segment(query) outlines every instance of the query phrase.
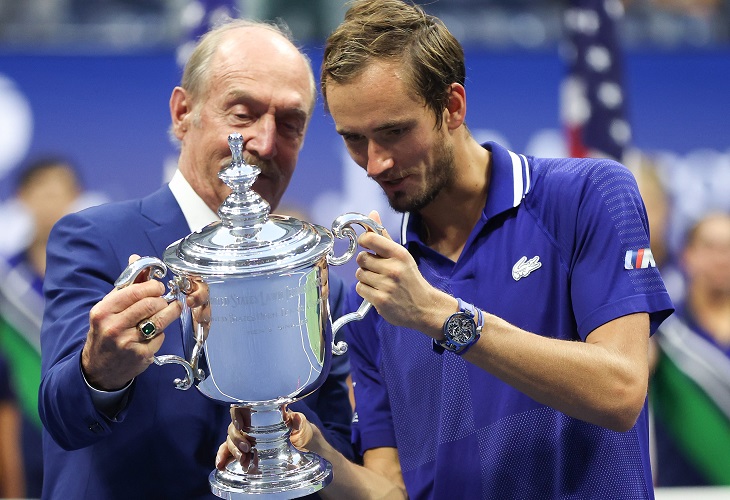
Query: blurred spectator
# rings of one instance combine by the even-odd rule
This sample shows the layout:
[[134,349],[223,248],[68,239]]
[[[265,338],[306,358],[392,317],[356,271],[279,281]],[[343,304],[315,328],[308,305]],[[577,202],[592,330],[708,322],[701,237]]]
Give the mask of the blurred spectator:
[[723,212],[706,215],[689,231],[681,258],[681,263],[687,278],[685,302],[677,306],[675,314],[662,325],[654,337],[659,348],[655,371],[650,386],[650,399],[654,412],[656,457],[653,461],[657,486],[730,485],[730,213]]
[[30,241],[33,225],[31,216],[20,200],[13,198],[0,203],[0,257],[5,258],[14,255],[26,246]]
[[25,491],[23,481],[23,469],[20,445],[20,416],[10,384],[6,360],[0,354],[0,498],[18,498],[25,497]]
[[650,234],[650,246],[655,262],[659,268],[666,287],[673,301],[680,300],[684,292],[684,279],[669,244],[669,228],[672,206],[669,194],[666,189],[658,166],[652,158],[641,152],[632,152],[627,157],[626,163],[634,174],[647,212]]
[[76,208],[76,203],[80,196],[81,188],[76,171],[70,163],[60,158],[49,158],[33,162],[21,171],[17,184],[16,197],[31,221],[29,237],[23,249],[14,255],[0,262],[0,353],[7,361],[10,373],[10,378],[22,415],[22,449],[24,462],[26,493],[28,497],[39,498],[41,494],[42,466],[41,424],[37,409],[40,380],[40,329],[43,311],[42,280],[45,272],[46,244],[51,228],[62,216]]
[[650,231],[650,246],[656,263],[660,268],[668,259],[666,232],[669,214],[669,203],[665,190],[655,166],[650,159],[642,155],[638,160],[638,165],[630,165],[636,180],[647,211]]

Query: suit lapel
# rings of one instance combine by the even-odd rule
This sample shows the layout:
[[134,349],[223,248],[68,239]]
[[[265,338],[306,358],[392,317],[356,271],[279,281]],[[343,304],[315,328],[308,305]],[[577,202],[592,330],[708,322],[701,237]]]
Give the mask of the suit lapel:
[[150,242],[155,250],[156,255],[161,257],[168,246],[189,234],[190,230],[182,211],[168,186],[166,185],[141,201],[141,213],[153,223],[146,232]]

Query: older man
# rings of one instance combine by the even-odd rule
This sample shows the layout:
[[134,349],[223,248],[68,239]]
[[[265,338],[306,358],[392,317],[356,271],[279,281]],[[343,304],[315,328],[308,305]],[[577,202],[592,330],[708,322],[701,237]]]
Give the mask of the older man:
[[[217,447],[228,423],[228,409],[209,401],[196,391],[182,392],[174,389],[172,368],[149,368],[157,351],[181,355],[183,351],[178,321],[182,306],[163,300],[164,284],[155,280],[139,282],[117,291],[113,286],[132,254],[162,256],[166,246],[217,219],[216,211],[231,190],[216,175],[232,159],[226,137],[236,131],[244,137],[246,161],[262,168],[254,187],[275,209],[291,179],[317,93],[308,60],[281,31],[272,26],[236,20],[204,35],[186,66],[180,86],[174,88],[170,101],[172,131],[181,144],[178,170],[168,184],[144,199],[106,205],[67,217],[56,225],[49,240],[46,282],[46,307],[42,336],[42,384],[40,394],[40,413],[46,429],[44,498],[72,499],[129,498],[212,498],[207,480]],[[330,441],[345,454],[351,454],[349,435],[350,410],[345,382],[347,366],[336,366],[322,390],[295,405],[327,430]],[[142,322],[164,332],[148,341],[136,326]],[[333,301],[340,295],[333,289]]]

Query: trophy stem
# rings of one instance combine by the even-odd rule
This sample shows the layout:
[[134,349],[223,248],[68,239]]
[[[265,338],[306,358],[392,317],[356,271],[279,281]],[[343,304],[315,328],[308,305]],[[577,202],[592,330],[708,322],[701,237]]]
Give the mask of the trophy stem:
[[289,441],[290,431],[283,419],[283,406],[279,407],[267,407],[245,408],[250,411],[251,425],[244,425],[244,430],[251,436],[256,438],[255,455],[257,459],[252,460],[248,468],[244,469],[238,461],[232,461],[224,471],[213,470],[209,477],[212,492],[218,497],[228,499],[258,498],[277,499],[297,498],[316,492],[328,485],[332,478],[332,468],[330,463],[314,453],[298,451]]

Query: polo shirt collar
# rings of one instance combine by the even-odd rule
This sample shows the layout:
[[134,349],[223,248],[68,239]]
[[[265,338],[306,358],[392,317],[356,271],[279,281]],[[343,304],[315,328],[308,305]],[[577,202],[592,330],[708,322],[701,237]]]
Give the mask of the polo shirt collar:
[[[491,152],[491,179],[486,204],[483,211],[484,216],[488,219],[519,205],[531,187],[531,181],[529,164],[526,156],[512,152],[494,142],[488,142],[481,145]],[[417,214],[405,213],[401,228],[401,241],[404,246],[411,241],[420,241],[418,233],[420,225],[418,221],[420,218]]]

